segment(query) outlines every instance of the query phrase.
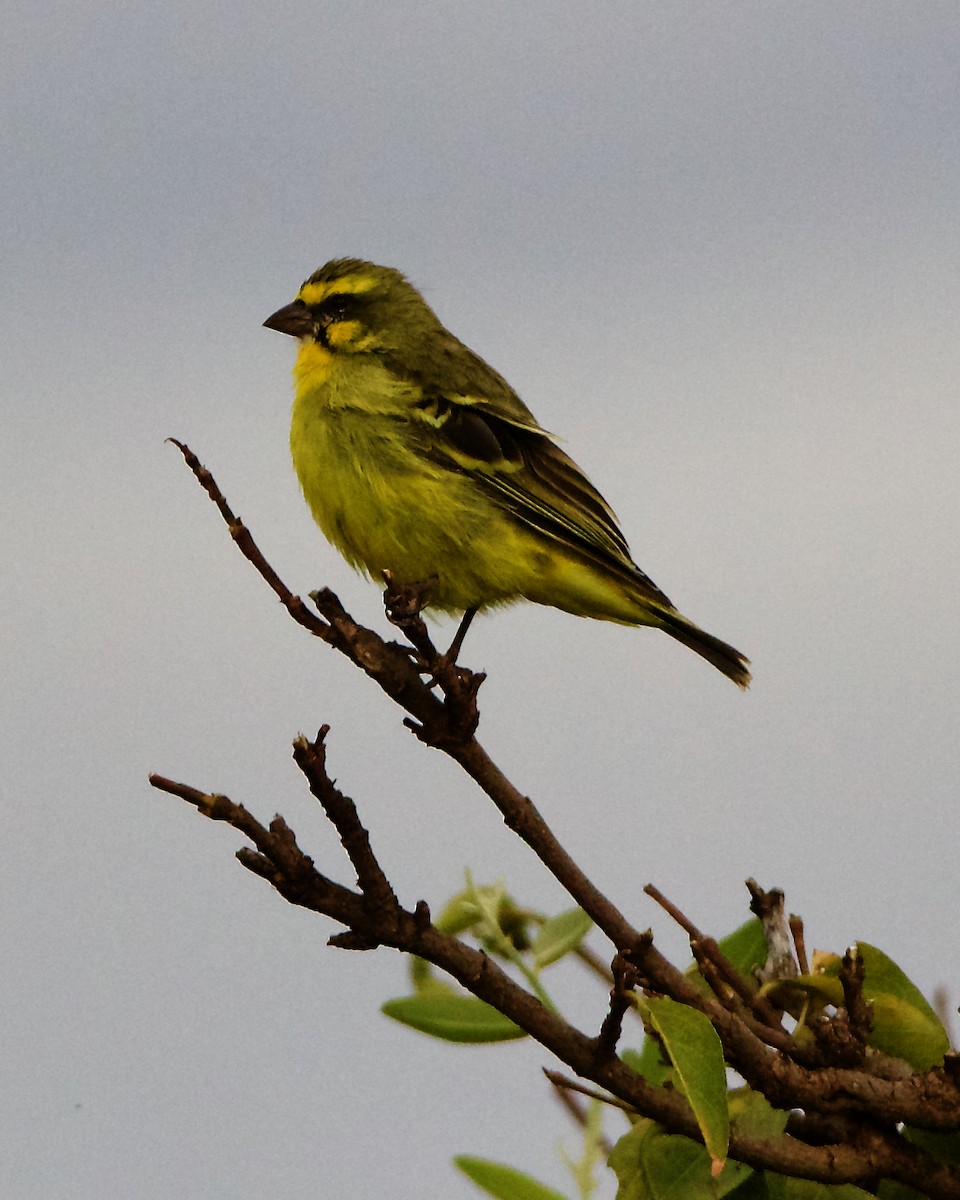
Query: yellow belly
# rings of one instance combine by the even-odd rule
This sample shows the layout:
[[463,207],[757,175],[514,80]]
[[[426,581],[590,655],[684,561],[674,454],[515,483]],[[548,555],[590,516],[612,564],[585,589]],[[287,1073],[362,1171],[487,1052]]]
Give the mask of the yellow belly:
[[498,537],[494,529],[498,515],[489,501],[475,492],[467,477],[431,463],[403,442],[403,422],[385,414],[316,403],[316,394],[302,393],[295,402],[291,431],[291,455],[307,502],[322,532],[350,563],[378,581],[386,568],[402,583],[438,576],[439,584],[432,597],[432,605],[452,612],[516,598],[519,589],[509,572],[489,571],[489,561],[496,558]]
[[633,624],[657,624],[657,615],[618,578],[587,562],[564,544],[517,521],[465,473],[433,463],[405,439],[404,404],[397,403],[397,381],[381,370],[364,379],[340,373],[340,358],[312,344],[300,353],[290,439],[292,457],[306,501],[323,533],[349,562],[379,583],[385,568],[402,584],[437,576],[438,583],[429,600],[432,607],[451,612],[487,607],[525,598],[581,615]]

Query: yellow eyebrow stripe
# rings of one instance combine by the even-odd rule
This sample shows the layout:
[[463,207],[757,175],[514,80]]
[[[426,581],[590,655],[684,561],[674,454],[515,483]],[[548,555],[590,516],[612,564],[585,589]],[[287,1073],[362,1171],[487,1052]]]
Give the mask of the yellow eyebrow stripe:
[[377,286],[377,279],[369,275],[355,274],[344,276],[333,281],[305,282],[297,297],[310,307],[318,305],[330,294],[363,294]]

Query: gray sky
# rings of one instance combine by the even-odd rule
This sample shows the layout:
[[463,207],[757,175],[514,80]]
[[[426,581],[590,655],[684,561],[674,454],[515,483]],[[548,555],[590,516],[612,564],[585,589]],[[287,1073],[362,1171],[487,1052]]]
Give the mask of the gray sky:
[[[463,659],[486,671],[481,740],[539,805],[574,855],[667,951],[683,959],[683,942],[639,889],[652,880],[713,934],[745,918],[744,877],[783,887],[813,946],[838,950],[858,938],[883,946],[926,992],[944,982],[960,997],[955,925],[960,647],[958,596],[960,20],[952,3],[657,4],[433,3],[122,5],[76,1],[8,6],[0,58],[0,292],[3,707],[6,856],[0,879],[3,1037],[0,1193],[23,1200],[385,1194],[401,1200],[472,1194],[447,1164],[455,1152],[501,1157],[571,1192],[554,1152],[564,1119],[548,1102],[535,1046],[479,1050],[435,1045],[378,1017],[378,1004],[407,986],[399,957],[325,949],[331,926],[293,910],[231,860],[239,838],[146,786],[151,769],[233,797],[264,817],[281,810],[324,870],[350,878],[288,755],[292,736],[329,722],[331,769],[355,800],[404,902],[441,902],[461,886],[465,866],[552,910],[564,900],[475,789],[400,727],[400,717],[359,675],[296,629],[245,563],[165,436],[185,438],[210,467],[280,573],[299,592],[330,584],[357,617],[384,628],[377,589],[353,576],[321,539],[299,497],[286,446],[293,345],[260,325],[322,261],[341,254],[365,256],[406,270],[452,329],[504,373],[615,505],[638,562],[689,616],[751,655],[757,682],[745,696],[670,639],[527,606],[479,621]],[[589,1029],[600,1023],[604,999],[573,977],[569,1011]]]

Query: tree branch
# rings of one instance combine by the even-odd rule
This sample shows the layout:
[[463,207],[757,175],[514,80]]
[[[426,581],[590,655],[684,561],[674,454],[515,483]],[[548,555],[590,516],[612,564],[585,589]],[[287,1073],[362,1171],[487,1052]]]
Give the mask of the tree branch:
[[[713,994],[705,993],[657,950],[649,933],[641,933],[589,879],[557,839],[533,803],[506,778],[474,736],[479,716],[475,696],[484,676],[466,671],[437,652],[418,613],[405,614],[402,625],[412,647],[389,643],[355,622],[329,590],[312,593],[316,614],[285,586],[227,503],[211,475],[183,443],[175,442],[244,554],[300,625],[350,659],[410,716],[408,723],[420,740],[453,758],[495,804],[508,828],[518,834],[612,943],[617,953],[609,1009],[596,1038],[575,1029],[503,971],[489,955],[435,928],[423,901],[411,913],[402,908],[374,852],[353,802],[334,785],[326,770],[325,725],[313,742],[301,737],[294,743],[294,758],[337,833],[356,874],[357,891],[337,883],[318,872],[280,816],[264,828],[242,805],[153,774],[151,784],[192,804],[205,817],[231,824],[252,843],[236,854],[243,867],[266,880],[289,902],[325,915],[344,927],[330,942],[348,950],[387,945],[427,960],[504,1014],[579,1075],[629,1107],[694,1140],[701,1140],[696,1118],[680,1091],[649,1084],[615,1054],[622,1020],[634,986],[667,996],[707,1015],[720,1037],[727,1062],[758,1092],[782,1109],[797,1110],[785,1135],[765,1142],[732,1132],[729,1154],[750,1166],[827,1183],[871,1185],[882,1178],[901,1181],[931,1197],[960,1200],[960,1169],[940,1161],[896,1132],[901,1122],[932,1130],[960,1129],[960,1087],[955,1063],[903,1080],[884,1079],[847,1065],[838,1045],[823,1066],[824,1041],[817,1047],[818,1061],[797,1045],[781,1024],[782,1015],[733,968],[717,946],[650,885],[646,890],[684,926]],[[854,963],[843,976],[847,1036],[861,1058],[869,1021]]]

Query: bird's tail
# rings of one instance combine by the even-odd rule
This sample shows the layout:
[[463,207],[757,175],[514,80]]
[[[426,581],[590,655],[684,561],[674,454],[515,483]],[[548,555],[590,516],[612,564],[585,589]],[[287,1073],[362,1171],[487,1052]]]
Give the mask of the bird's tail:
[[678,611],[672,610],[661,611],[662,628],[672,637],[705,659],[741,688],[747,690],[751,680],[748,659],[732,646],[707,633],[682,616]]

